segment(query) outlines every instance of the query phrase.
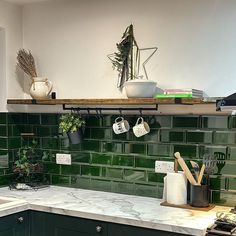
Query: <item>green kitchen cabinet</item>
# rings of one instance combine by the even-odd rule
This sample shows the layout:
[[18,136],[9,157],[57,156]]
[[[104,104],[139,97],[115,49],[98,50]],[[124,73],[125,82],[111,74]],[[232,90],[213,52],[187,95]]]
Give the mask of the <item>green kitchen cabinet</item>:
[[[145,228],[138,227],[126,225],[117,224],[109,223],[108,228],[108,236],[183,236],[183,234],[181,234],[170,232],[157,230]],[[186,234],[185,236],[187,236]]]
[[93,220],[76,217],[66,216],[56,214],[39,212],[31,211],[31,224],[30,228],[31,236],[107,236],[107,223],[102,222]]
[[179,236],[184,235],[175,233],[163,231],[125,225],[93,220],[76,217],[66,216],[50,213],[46,213],[42,212],[32,211],[30,217],[31,215],[30,232],[31,232],[30,236]]
[[29,212],[25,211],[26,212],[22,212],[6,216],[0,218],[0,236],[29,236]]

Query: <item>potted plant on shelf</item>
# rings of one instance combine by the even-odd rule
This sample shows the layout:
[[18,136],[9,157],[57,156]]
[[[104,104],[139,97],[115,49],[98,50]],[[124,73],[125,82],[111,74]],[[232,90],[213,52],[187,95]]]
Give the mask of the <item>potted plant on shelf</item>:
[[31,81],[30,93],[31,97],[35,99],[43,99],[47,98],[52,89],[52,82],[50,81],[46,78],[42,77],[38,77],[37,74],[35,62],[34,58],[30,51],[26,51],[25,49],[20,49],[17,54],[17,66],[23,70],[30,78],[32,82]]
[[[133,26],[131,23],[126,29],[123,35],[121,41],[117,45],[118,52],[108,55],[108,57],[112,62],[113,68],[117,70],[119,74],[118,75],[118,80],[117,87],[121,89],[124,87],[125,88],[127,97],[138,97],[142,98],[149,97],[153,97],[156,90],[156,82],[148,80],[147,70],[145,66],[150,59],[157,50],[157,47],[145,48],[139,48],[134,35]],[[145,77],[143,80],[144,75],[140,75],[140,71],[141,51],[145,50],[152,50],[152,53],[143,61],[142,66]]]
[[77,144],[81,142],[82,140],[82,128],[85,124],[85,120],[78,114],[74,113],[63,114],[60,118],[59,127],[60,128],[61,128],[63,132],[66,132],[71,143],[72,144]]

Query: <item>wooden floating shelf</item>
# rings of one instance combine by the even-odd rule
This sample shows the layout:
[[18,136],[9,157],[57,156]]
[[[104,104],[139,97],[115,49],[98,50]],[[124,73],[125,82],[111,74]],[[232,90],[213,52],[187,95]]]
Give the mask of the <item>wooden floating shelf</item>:
[[146,105],[167,104],[181,104],[190,105],[199,104],[203,104],[216,103],[213,101],[204,101],[200,98],[169,98],[163,99],[143,98],[131,98],[127,99],[37,99],[39,100],[31,99],[8,99],[6,104],[37,105],[70,105],[123,105]]

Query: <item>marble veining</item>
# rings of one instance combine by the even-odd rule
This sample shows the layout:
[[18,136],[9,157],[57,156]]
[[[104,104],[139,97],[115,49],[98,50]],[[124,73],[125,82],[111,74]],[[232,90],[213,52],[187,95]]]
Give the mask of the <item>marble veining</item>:
[[37,191],[31,190],[24,191],[10,190],[7,188],[0,188],[0,197],[9,197],[21,202],[15,207],[5,208],[5,210],[0,208],[0,216],[6,215],[10,211],[12,213],[21,211],[23,209],[29,209],[66,215],[110,222],[130,225],[173,232],[191,235],[195,235],[199,236],[205,234],[207,226],[214,222],[216,211],[224,211],[228,212],[230,208],[217,206],[209,212],[197,211],[168,207],[160,206],[161,200],[152,198],[128,195],[88,190],[52,186],[45,189],[41,189]]

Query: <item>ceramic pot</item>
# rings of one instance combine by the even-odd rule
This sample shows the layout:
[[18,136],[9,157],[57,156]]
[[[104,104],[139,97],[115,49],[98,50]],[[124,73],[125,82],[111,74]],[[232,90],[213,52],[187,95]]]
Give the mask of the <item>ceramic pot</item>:
[[156,87],[156,82],[144,79],[136,79],[128,81],[127,80],[124,84],[124,87],[126,92],[126,96],[129,98],[151,98],[155,95]]
[[68,137],[71,144],[78,144],[82,142],[82,130],[80,129],[74,132],[67,132]]
[[48,96],[52,89],[52,82],[45,78],[41,77],[33,77],[32,79],[33,81],[30,88],[30,94],[33,99],[44,99],[48,98]]

